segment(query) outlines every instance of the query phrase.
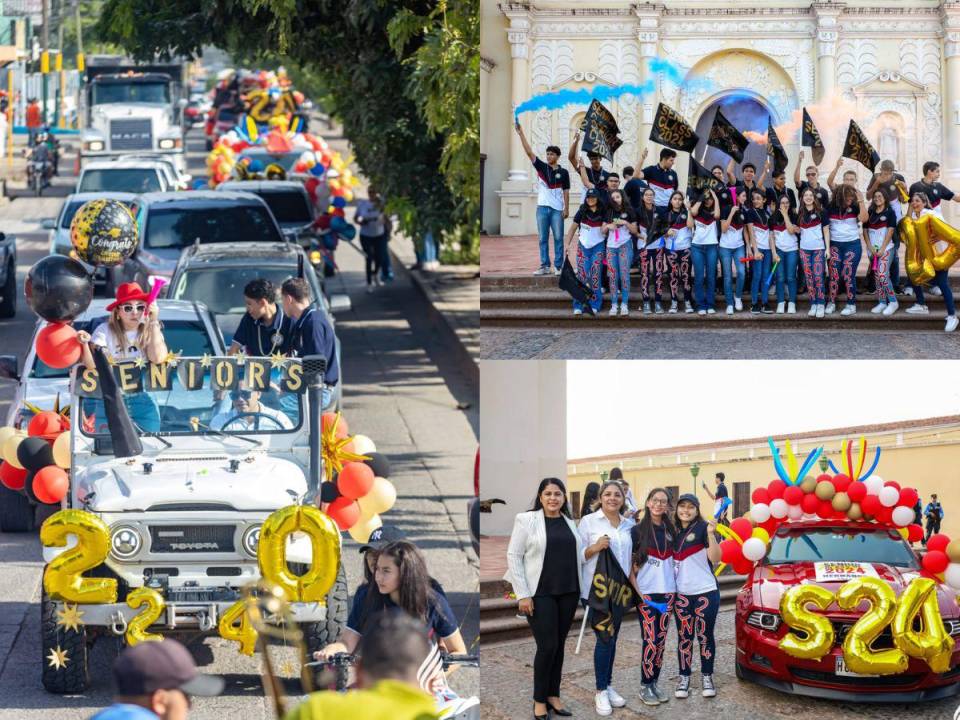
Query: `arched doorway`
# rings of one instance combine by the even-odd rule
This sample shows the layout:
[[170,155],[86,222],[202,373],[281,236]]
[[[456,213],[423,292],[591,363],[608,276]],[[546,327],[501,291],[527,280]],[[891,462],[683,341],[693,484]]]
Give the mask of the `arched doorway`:
[[[730,158],[723,152],[706,144],[717,110],[722,109],[723,115],[742,133],[752,131],[762,134],[767,132],[770,112],[759,100],[741,93],[734,93],[720,98],[708,106],[697,122],[696,131],[700,139],[695,152],[696,158],[708,169],[714,165],[718,164],[725,168]],[[751,162],[756,166],[758,178],[761,173],[766,159],[766,146],[751,141],[744,153],[744,162]]]

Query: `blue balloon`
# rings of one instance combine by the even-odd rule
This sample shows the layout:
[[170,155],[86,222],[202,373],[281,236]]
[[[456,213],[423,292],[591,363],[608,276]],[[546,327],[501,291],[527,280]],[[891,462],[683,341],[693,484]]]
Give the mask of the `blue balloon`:
[[342,197],[338,196],[332,199],[332,205],[337,208],[344,208],[346,205],[346,200]]
[[330,225],[330,229],[337,234],[345,236],[348,240],[352,240],[356,234],[356,228],[344,219],[336,216],[331,219]]
[[325,171],[324,165],[317,163],[310,169],[310,173],[316,177],[322,176]]
[[248,167],[248,171],[253,172],[261,172],[264,170],[264,166],[262,162],[258,159],[254,159],[250,161]]

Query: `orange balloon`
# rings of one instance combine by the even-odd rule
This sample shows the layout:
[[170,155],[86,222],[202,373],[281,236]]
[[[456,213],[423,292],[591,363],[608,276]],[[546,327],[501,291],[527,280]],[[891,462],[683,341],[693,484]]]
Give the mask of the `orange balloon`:
[[61,323],[51,323],[46,326],[37,334],[36,343],[37,354],[44,363],[53,368],[66,368],[79,361],[82,351],[82,345],[77,339],[77,332],[72,326]]
[[67,474],[62,468],[53,465],[42,468],[34,475],[32,488],[37,499],[46,504],[52,504],[60,502],[66,494],[69,486],[69,479]]
[[[332,412],[328,412],[322,414],[322,430],[327,433],[337,419],[337,413]],[[341,414],[337,426],[336,437],[340,439],[347,438],[349,431],[349,427],[345,418]]]
[[28,435],[32,437],[39,437],[50,440],[54,439],[65,429],[59,415],[52,411],[42,411],[33,417],[28,424],[27,429]]
[[328,505],[326,509],[326,514],[337,523],[340,530],[348,530],[357,523],[361,515],[359,506],[355,500],[342,496],[337,498]]
[[373,470],[366,463],[356,462],[349,462],[344,465],[338,476],[337,487],[342,497],[355,500],[367,494],[373,486],[375,477]]

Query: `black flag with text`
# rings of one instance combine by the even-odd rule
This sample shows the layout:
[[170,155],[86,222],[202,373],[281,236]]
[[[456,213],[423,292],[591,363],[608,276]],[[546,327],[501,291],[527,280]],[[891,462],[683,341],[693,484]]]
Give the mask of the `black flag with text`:
[[650,139],[657,143],[679,151],[690,152],[696,147],[699,138],[692,128],[679,113],[663,103],[660,103],[657,110],[651,130]]
[[725,188],[724,183],[716,179],[709,170],[708,170],[691,155],[688,173],[688,187],[700,191],[711,189],[718,193]]
[[819,165],[823,160],[825,149],[821,136],[806,108],[803,108],[803,118],[801,146],[808,147],[812,149],[811,153],[814,164]]
[[598,154],[612,162],[614,153],[622,144],[622,140],[618,137],[619,129],[613,114],[604,105],[594,98],[589,107],[583,122],[584,139],[581,148],[585,152]]
[[851,118],[843,150],[842,156],[849,158],[859,162],[872,171],[880,161],[880,156],[874,148],[858,125]]
[[707,145],[719,149],[739,163],[743,162],[743,154],[749,143],[748,139],[741,133],[734,126],[722,113],[718,107],[710,132]]
[[112,443],[112,455],[117,458],[130,457],[142,454],[143,448],[141,441],[124,401],[124,395],[117,382],[113,369],[102,348],[91,344],[91,348],[102,395],[103,409]]
[[772,118],[768,118],[767,154],[771,156],[774,176],[785,170],[788,163],[787,154],[772,124]]
[[591,627],[606,641],[612,639],[620,619],[624,612],[635,604],[634,591],[623,570],[608,547],[598,554],[596,568],[593,575],[588,600],[588,606],[591,616]]

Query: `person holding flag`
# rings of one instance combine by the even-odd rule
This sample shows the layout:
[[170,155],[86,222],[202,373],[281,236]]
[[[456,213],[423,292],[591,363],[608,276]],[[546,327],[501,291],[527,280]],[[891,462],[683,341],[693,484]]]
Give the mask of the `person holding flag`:
[[[775,252],[771,231],[770,214],[765,205],[765,195],[759,188],[749,192],[749,204],[744,216],[747,227],[747,235],[750,253],[755,260],[751,280],[751,314],[768,314],[772,312],[768,307],[769,277]],[[778,312],[783,312],[782,301]]]
[[643,168],[641,176],[655,192],[655,205],[659,208],[666,208],[671,198],[671,194],[678,189],[679,183],[677,174],[673,167],[678,153],[670,148],[663,148],[660,153],[658,163],[647,167]]
[[[590,302],[593,316],[599,311],[602,301],[601,271],[604,253],[604,209],[600,203],[599,192],[596,188],[589,188],[586,193],[586,200],[575,214],[566,243],[568,248],[575,232],[579,231],[579,241],[577,246],[576,263],[577,275],[580,281],[589,286],[593,293],[593,298]],[[574,299],[573,310],[575,316],[582,316],[584,304]]]
[[800,175],[800,170],[804,160],[805,152],[801,151],[798,158],[794,173],[794,181],[797,193],[800,194],[809,186],[815,192],[822,207],[827,207],[829,203],[829,192],[826,187],[820,184],[818,179],[819,173],[816,165],[808,165],[805,169],[805,180],[801,180]]

